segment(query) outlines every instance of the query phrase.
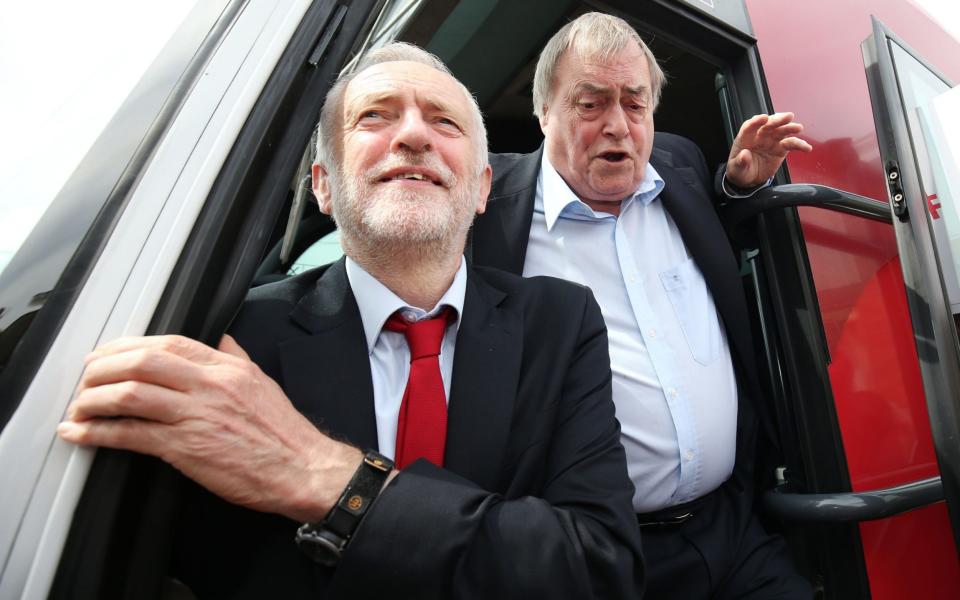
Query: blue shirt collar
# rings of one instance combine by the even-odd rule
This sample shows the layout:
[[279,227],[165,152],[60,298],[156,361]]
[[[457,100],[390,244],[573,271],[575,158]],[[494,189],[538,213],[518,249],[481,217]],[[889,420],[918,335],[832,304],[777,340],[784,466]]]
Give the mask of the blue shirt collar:
[[443,306],[450,306],[455,310],[457,315],[453,325],[457,329],[459,325],[464,303],[467,275],[465,260],[461,257],[460,266],[451,285],[433,309],[428,311],[418,307],[410,306],[348,256],[346,260],[347,276],[358,306],[368,346],[368,352],[372,353],[377,340],[386,321],[391,315],[399,310],[406,309],[410,310],[415,314],[418,321],[436,315]]
[[[566,218],[597,220],[611,217],[607,214],[596,212],[578,198],[552,165],[544,151],[540,173],[543,207],[547,229],[549,232],[560,217]],[[652,165],[647,163],[644,178],[634,193],[622,203],[621,214],[631,203],[638,202],[648,206],[662,191],[666,184]]]

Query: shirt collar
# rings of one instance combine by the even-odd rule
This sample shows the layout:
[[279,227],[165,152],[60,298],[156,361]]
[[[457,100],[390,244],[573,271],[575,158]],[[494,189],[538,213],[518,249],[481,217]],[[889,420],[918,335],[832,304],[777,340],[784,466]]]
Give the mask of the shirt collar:
[[[544,152],[542,157],[541,176],[543,207],[547,230],[550,231],[559,218],[583,219],[596,220],[610,217],[604,213],[597,213],[580,200],[555,169]],[[649,162],[646,167],[644,178],[633,195],[623,201],[621,212],[635,201],[648,205],[658,196],[665,186],[665,182]]]
[[465,260],[461,257],[460,265],[451,285],[438,302],[430,311],[410,306],[348,256],[346,260],[347,276],[358,306],[368,347],[368,352],[372,353],[377,340],[385,322],[397,310],[411,310],[416,317],[417,321],[434,316],[445,306],[451,307],[457,312],[453,326],[458,329],[464,303],[467,275]]

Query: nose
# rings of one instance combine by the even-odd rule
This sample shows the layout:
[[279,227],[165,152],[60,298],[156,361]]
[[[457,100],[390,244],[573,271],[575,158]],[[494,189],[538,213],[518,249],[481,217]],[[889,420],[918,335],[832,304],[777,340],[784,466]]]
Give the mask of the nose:
[[428,152],[431,148],[429,125],[424,121],[422,113],[418,110],[408,110],[403,115],[399,122],[391,147],[392,151]]
[[605,113],[604,120],[603,134],[614,139],[621,139],[627,136],[629,132],[628,124],[627,120],[628,118],[622,106],[618,103],[614,103]]

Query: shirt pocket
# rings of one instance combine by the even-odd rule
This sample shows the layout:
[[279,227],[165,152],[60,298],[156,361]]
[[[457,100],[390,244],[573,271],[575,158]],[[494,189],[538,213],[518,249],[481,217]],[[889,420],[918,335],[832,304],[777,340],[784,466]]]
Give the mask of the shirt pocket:
[[695,360],[702,365],[710,365],[719,355],[723,341],[719,322],[714,303],[702,274],[692,259],[688,259],[682,263],[672,268],[660,272],[659,277],[680,324],[689,349]]

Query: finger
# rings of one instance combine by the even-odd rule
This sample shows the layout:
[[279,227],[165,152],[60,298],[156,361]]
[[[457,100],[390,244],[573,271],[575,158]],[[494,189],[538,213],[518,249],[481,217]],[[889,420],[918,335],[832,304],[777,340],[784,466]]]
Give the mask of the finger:
[[246,352],[236,341],[233,337],[227,334],[224,334],[219,345],[218,350],[231,355],[248,361],[251,360],[249,356]]
[[794,137],[790,137],[780,141],[781,145],[785,150],[790,151],[810,152],[813,148],[811,144],[799,138]]
[[761,133],[775,136],[780,138],[797,135],[805,129],[801,123],[792,122],[770,129],[765,126],[761,129]]
[[127,352],[131,350],[151,348],[159,348],[186,358],[195,358],[206,362],[215,351],[201,342],[180,335],[165,335],[159,336],[126,337],[113,340],[102,345],[89,354],[87,358],[88,362],[96,357]]
[[767,123],[770,117],[764,114],[760,114],[752,117],[742,124],[738,134],[738,139],[747,139],[755,136],[759,129]]
[[125,352],[98,356],[88,361],[80,382],[80,390],[106,384],[127,381],[137,381],[167,387],[174,390],[187,391],[197,381],[200,366],[185,358],[157,347],[137,348]]
[[769,118],[766,124],[770,127],[778,127],[793,121],[795,117],[794,113],[790,112],[784,112],[782,113],[775,113],[769,116]]
[[170,437],[163,435],[168,426],[136,419],[97,419],[82,422],[64,421],[57,426],[57,434],[67,442],[89,446],[96,446],[128,450],[161,457],[165,451],[164,440]]
[[134,381],[126,381],[84,389],[68,407],[66,417],[69,421],[80,422],[100,418],[131,417],[170,424],[181,420],[189,406],[186,396],[163,387]]

